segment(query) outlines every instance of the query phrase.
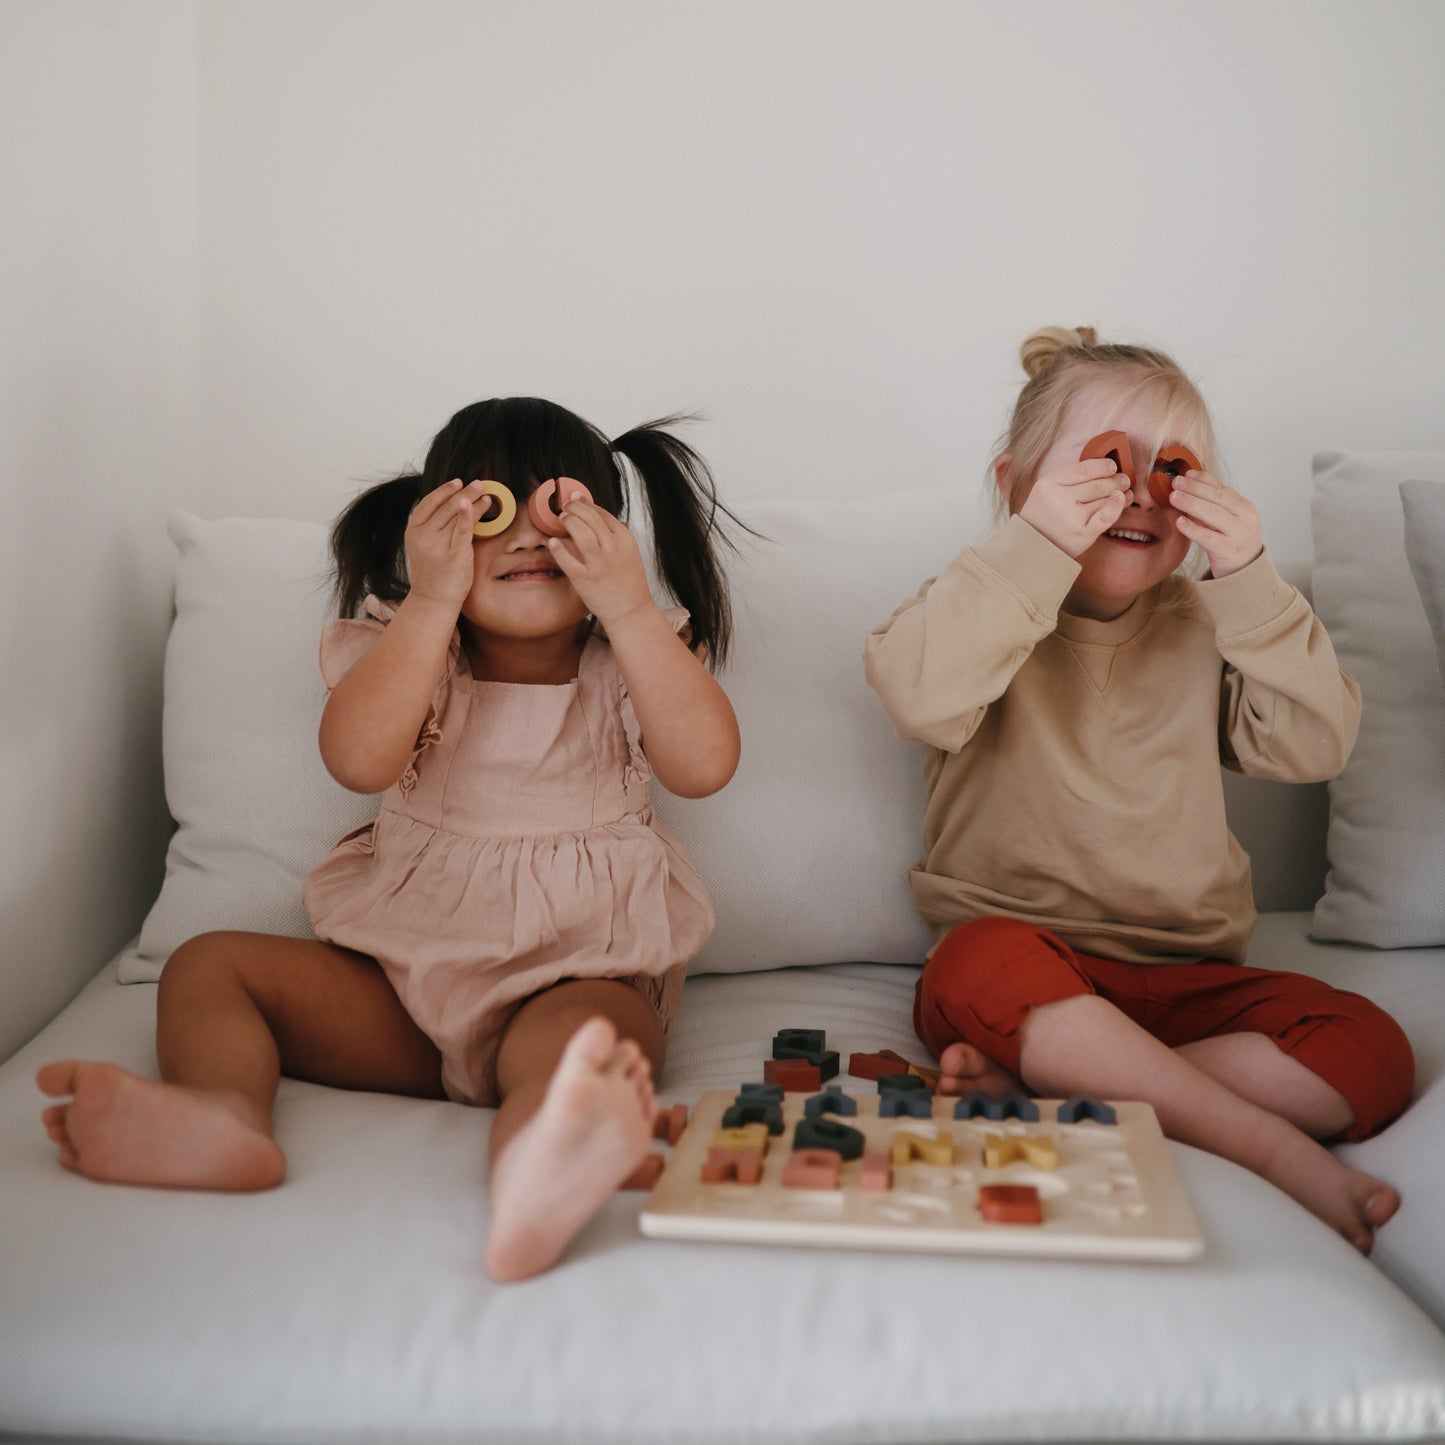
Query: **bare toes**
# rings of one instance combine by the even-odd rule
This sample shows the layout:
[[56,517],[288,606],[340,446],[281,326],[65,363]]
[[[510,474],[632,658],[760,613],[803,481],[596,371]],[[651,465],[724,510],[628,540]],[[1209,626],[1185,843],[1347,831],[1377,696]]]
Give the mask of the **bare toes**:
[[941,1070],[946,1074],[957,1077],[968,1078],[983,1072],[988,1064],[985,1057],[979,1050],[964,1042],[955,1042],[944,1049],[939,1059]]
[[1394,1189],[1387,1186],[1372,1194],[1365,1202],[1363,1208],[1363,1215],[1367,1224],[1373,1228],[1381,1226],[1394,1216],[1400,1205],[1400,1197]]
[[596,1016],[583,1023],[572,1035],[563,1056],[569,1054],[596,1070],[606,1069],[614,1058],[618,1045],[615,1027],[604,1017]]
[[79,1062],[75,1060],[63,1060],[52,1062],[42,1066],[36,1073],[36,1082],[41,1091],[53,1097],[69,1096],[74,1093],[76,1080],[80,1067]]

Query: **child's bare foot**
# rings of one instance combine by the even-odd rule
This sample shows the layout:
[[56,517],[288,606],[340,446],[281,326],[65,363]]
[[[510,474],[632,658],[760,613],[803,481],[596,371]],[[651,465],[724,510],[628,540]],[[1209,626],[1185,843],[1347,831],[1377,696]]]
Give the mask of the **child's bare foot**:
[[487,1268],[497,1280],[517,1280],[545,1271],[558,1259],[569,1242],[636,1167],[651,1144],[654,1099],[650,1067],[635,1042],[619,1039],[611,1021],[599,1017],[589,1020],[569,1039],[539,1110],[508,1143],[494,1164],[492,1179],[493,1222],[486,1249]]
[[1342,1235],[1363,1254],[1369,1254],[1374,1241],[1374,1230],[1392,1218],[1401,1203],[1397,1190],[1377,1178],[1350,1168],[1319,1144],[1301,1134],[1298,1146],[1278,1152],[1269,1166],[1261,1172],[1286,1193]]
[[976,1048],[964,1042],[957,1042],[946,1047],[939,1059],[941,1075],[936,1092],[945,1095],[958,1095],[977,1090],[993,1095],[1000,1095],[1015,1091],[1026,1092],[1021,1081]]
[[246,1118],[244,1102],[219,1093],[152,1081],[112,1064],[67,1060],[47,1064],[36,1073],[37,1084],[45,1094],[69,1100],[45,1109],[42,1118],[50,1138],[59,1146],[60,1164],[93,1180],[140,1185],[244,1192],[274,1187],[284,1178],[285,1158],[273,1139]]

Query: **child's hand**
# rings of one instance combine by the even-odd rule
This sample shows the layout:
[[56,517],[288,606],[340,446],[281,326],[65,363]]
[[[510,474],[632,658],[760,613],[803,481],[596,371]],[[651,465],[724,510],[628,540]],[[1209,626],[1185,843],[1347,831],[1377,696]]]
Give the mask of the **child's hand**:
[[1116,522],[1128,504],[1127,478],[1120,478],[1116,464],[1108,457],[1070,464],[1038,477],[1018,514],[1068,556],[1077,558]]
[[631,532],[620,520],[593,502],[563,498],[561,516],[568,537],[547,540],[557,566],[563,571],[591,613],[609,630],[613,624],[643,605],[657,605],[651,595],[637,543]]
[[1170,504],[1180,514],[1175,525],[1181,534],[1204,549],[1208,556],[1213,577],[1222,578],[1240,570],[1256,559],[1263,552],[1262,533],[1257,508],[1246,498],[1206,472],[1192,470],[1174,479]]
[[464,486],[455,478],[425,495],[413,510],[404,537],[411,595],[452,606],[458,613],[471,588],[474,574],[473,532],[475,508],[480,482],[475,480]]

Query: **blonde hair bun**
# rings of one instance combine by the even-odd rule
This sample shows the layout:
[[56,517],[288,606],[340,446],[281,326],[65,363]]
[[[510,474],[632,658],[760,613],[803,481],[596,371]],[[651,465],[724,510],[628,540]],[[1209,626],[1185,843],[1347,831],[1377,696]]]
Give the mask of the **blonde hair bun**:
[[1098,342],[1097,331],[1092,327],[1085,326],[1076,328],[1046,327],[1033,332],[1023,343],[1020,349],[1020,357],[1024,371],[1031,380],[1039,376],[1050,366],[1061,351],[1093,348]]

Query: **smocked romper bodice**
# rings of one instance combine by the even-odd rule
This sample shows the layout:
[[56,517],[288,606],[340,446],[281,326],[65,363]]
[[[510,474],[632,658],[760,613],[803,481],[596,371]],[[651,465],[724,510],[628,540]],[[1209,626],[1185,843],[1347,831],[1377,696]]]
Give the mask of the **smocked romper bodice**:
[[[554,686],[479,681],[471,676],[458,638],[403,777],[383,795],[377,819],[345,836],[307,880],[303,897],[317,937],[377,958],[408,1011],[443,1052],[443,1083],[452,1098],[478,1103],[495,1102],[495,1055],[502,1031],[521,1002],[566,977],[623,977],[646,991],[670,1025],[685,968],[712,931],[713,915],[706,891],[677,839],[654,818],[637,720],[606,639],[596,634],[586,642],[574,681]],[[395,609],[367,598],[368,618],[331,623],[322,639],[322,672],[329,688],[372,645]],[[673,612],[674,628],[685,626],[685,613]]]

